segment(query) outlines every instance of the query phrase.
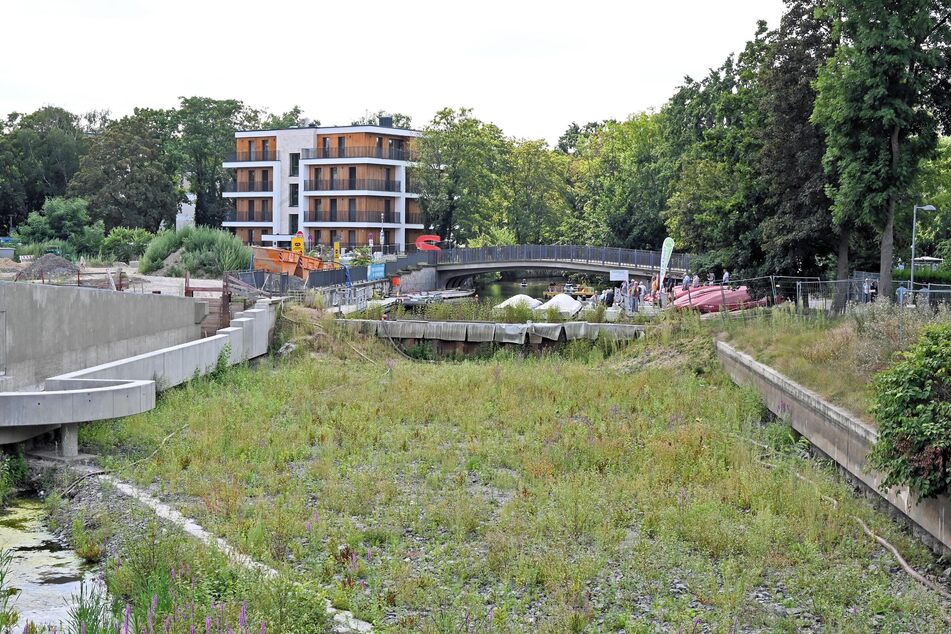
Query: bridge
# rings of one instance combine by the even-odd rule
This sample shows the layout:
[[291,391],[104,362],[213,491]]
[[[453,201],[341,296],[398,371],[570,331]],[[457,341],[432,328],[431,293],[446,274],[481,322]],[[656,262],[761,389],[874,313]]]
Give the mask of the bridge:
[[[475,248],[460,248],[425,252],[426,257],[419,260],[436,268],[439,288],[449,288],[459,283],[463,278],[484,273],[512,270],[543,269],[606,274],[613,270],[627,270],[633,277],[649,277],[659,272],[661,260],[661,251],[575,245],[515,245]],[[668,270],[672,275],[681,276],[689,269],[690,256],[686,254],[672,254]]]

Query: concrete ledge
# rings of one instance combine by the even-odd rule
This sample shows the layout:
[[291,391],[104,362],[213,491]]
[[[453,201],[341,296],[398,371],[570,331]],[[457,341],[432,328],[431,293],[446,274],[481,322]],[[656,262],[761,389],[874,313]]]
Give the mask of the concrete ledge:
[[906,487],[897,487],[885,492],[881,486],[884,475],[867,467],[867,455],[877,438],[876,430],[853,414],[826,401],[815,393],[722,341],[716,341],[717,355],[725,371],[738,384],[751,387],[758,392],[771,412],[788,423],[849,474],[873,491],[929,536],[929,545],[940,552],[951,553],[951,528],[947,522],[951,500],[946,496],[921,500],[910,493]]

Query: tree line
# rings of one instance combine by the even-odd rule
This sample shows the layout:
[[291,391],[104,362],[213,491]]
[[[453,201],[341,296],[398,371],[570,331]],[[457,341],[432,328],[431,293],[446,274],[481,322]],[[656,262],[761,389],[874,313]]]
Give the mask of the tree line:
[[[552,147],[543,140],[512,138],[466,108],[443,108],[421,130],[418,165],[410,174],[419,187],[426,224],[443,237],[463,244],[570,243],[657,249],[668,234],[705,269],[727,268],[742,276],[775,273],[845,277],[852,268],[881,269],[883,294],[888,293],[893,262],[908,258],[913,204],[934,204],[939,211],[920,215],[919,252],[951,258],[951,143],[946,136],[951,125],[951,0],[787,0],[785,12],[776,29],[760,22],[747,43],[700,79],[686,78],[659,110],[636,113],[626,119],[571,124]],[[54,107],[8,116],[0,131],[0,232],[16,225],[24,235],[57,235],[66,224],[84,228],[74,239],[82,245],[117,227],[156,229],[171,225],[187,191],[195,195],[197,224],[218,226],[229,206],[221,191],[231,176],[222,167],[238,129],[265,129],[303,125],[300,107],[278,115],[237,101],[188,96],[173,109],[136,109],[132,115],[112,120],[104,111],[79,115]],[[84,201],[84,207],[60,205],[43,214],[45,201],[63,196]],[[410,117],[390,112],[397,127],[410,127]],[[374,124],[383,111],[352,122]]]
[[847,277],[851,268],[880,269],[882,293],[888,297],[897,237],[900,256],[907,261],[913,204],[934,204],[939,212],[919,216],[919,250],[951,258],[951,142],[945,137],[951,124],[949,0],[788,0],[779,26],[771,30],[761,21],[749,42],[701,79],[686,78],[661,109],[615,120],[570,125],[553,149],[538,141],[506,138],[495,125],[480,121],[467,109],[440,111],[424,131],[418,177],[427,221],[443,236],[458,240],[600,244],[637,248],[658,248],[666,235],[674,237],[680,250],[694,253],[701,268],[728,268],[746,276],[777,273]]

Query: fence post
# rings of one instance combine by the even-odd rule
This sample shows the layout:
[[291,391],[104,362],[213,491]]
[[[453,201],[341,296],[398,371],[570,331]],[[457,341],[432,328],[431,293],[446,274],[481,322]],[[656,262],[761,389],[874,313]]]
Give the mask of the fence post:
[[721,317],[724,321],[726,318],[726,308],[725,291],[722,282],[720,286],[721,292],[721,308],[720,306]]
[[801,290],[802,286],[801,280],[796,282],[797,287],[796,306],[796,312],[797,318],[800,314],[800,303],[802,300],[802,294]]
[[772,306],[776,306],[776,291],[775,276],[771,275],[770,280],[772,292]]

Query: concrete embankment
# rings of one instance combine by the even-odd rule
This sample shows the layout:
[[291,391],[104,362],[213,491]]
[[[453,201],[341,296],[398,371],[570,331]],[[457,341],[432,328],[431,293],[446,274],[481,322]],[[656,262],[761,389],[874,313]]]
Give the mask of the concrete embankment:
[[867,455],[877,439],[877,431],[851,413],[828,402],[815,393],[724,342],[718,341],[716,345],[719,359],[724,369],[735,383],[755,388],[771,412],[789,424],[819,450],[835,462],[855,481],[888,503],[898,517],[910,522],[918,537],[938,553],[951,554],[950,500],[947,496],[925,499],[916,498],[906,487],[893,488],[887,491],[881,486],[884,476],[867,465]]

